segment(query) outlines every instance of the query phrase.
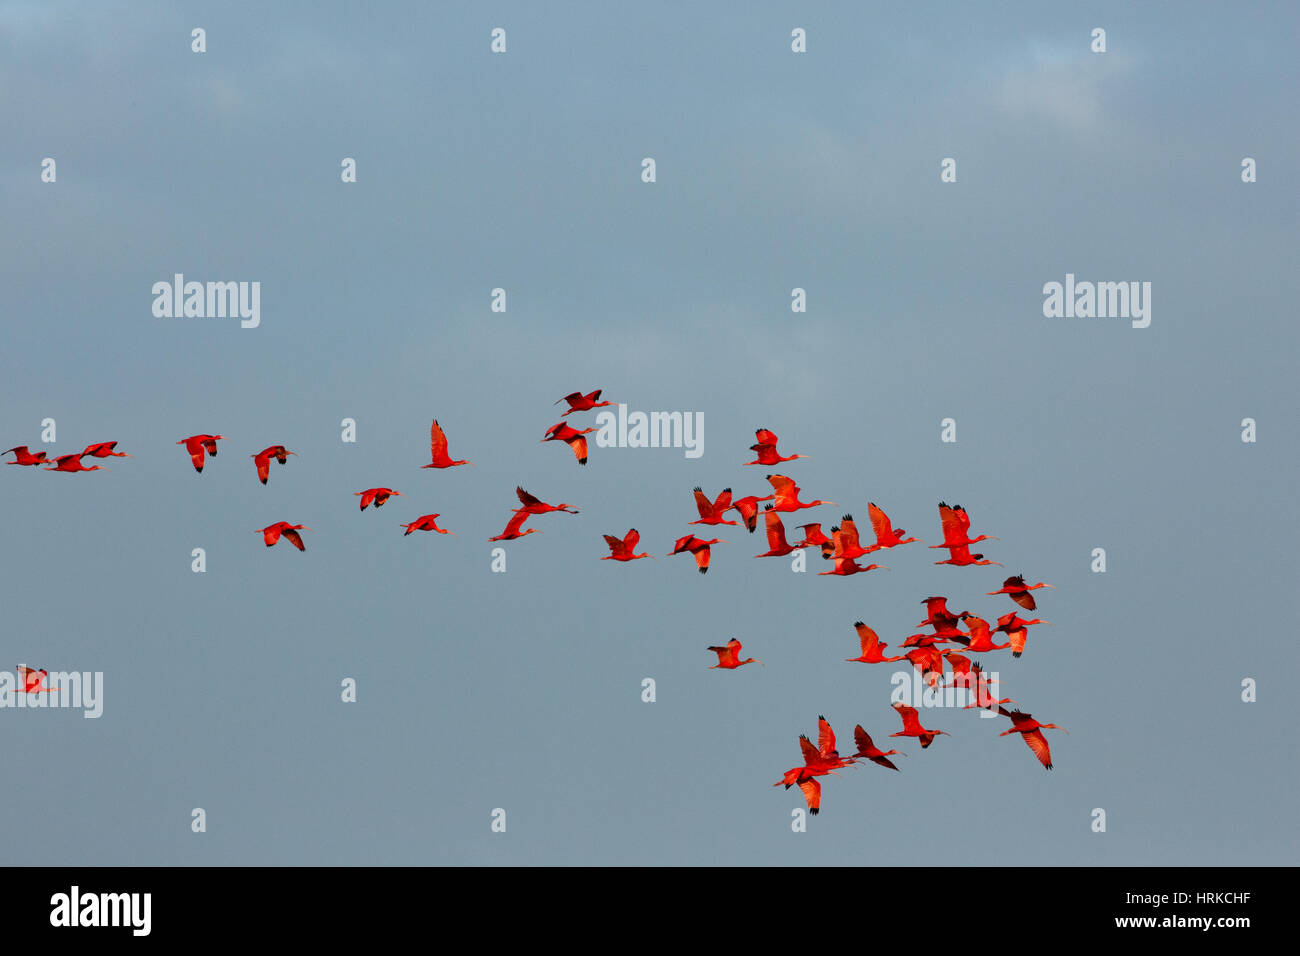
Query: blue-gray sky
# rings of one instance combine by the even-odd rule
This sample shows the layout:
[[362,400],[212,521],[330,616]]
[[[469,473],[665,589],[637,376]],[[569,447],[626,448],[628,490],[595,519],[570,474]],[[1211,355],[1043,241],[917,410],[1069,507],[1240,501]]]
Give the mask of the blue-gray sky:
[[[56,454],[112,438],[134,456],[88,476],[4,467],[3,664],[105,672],[104,714],[0,710],[11,767],[5,861],[69,864],[915,864],[1282,864],[1296,859],[1294,641],[1280,612],[1295,592],[1297,132],[1296,8],[1002,4],[979,10],[872,5],[393,4],[360,13],[345,4],[0,3],[0,279],[5,293],[0,444],[40,446],[41,420],[57,420]],[[896,648],[937,592],[991,620],[1013,605],[984,595],[1016,571],[1052,583],[1024,658],[993,657],[1007,693],[1042,720],[1060,723],[1050,775],[999,722],[944,708],[924,711],[925,724],[950,731],[925,752],[908,740],[900,774],[869,766],[830,779],[806,834],[789,829],[799,793],[772,787],[825,713],[848,751],[856,722],[882,741],[900,726],[888,703],[893,665],[851,665],[860,618]],[[763,494],[767,469],[741,467],[760,424],[812,459],[788,464],[826,526],[876,500],[909,532],[938,541],[937,501],[961,502],[1005,569],[937,567],[919,544],[887,553],[887,570],[841,580],[791,572],[788,559],[754,560],[764,540],[726,528],[707,577],[667,551],[694,516],[691,487]],[[634,409],[703,412],[706,451],[594,448],[587,468],[543,436],[565,392],[598,388]],[[153,317],[151,285],[179,271],[191,279],[260,281],[262,323]],[[1043,318],[1042,286],[1065,278],[1152,282],[1152,322]],[[489,538],[505,525],[516,484],[582,512],[533,519],[546,532],[508,545],[508,572],[491,573]],[[602,563],[603,535],[636,526],[657,562]],[[422,472],[432,416],[474,468]],[[306,553],[264,547],[251,531],[282,518],[312,526]],[[717,672],[705,647],[735,636],[767,667]],[[200,431],[228,436],[200,477],[174,441]],[[248,455],[278,441],[300,454],[260,486]],[[458,536],[402,535],[397,524],[434,510]],[[358,512],[352,492],[381,484],[404,492],[379,511]],[[358,183],[340,183],[341,158],[357,159]],[[489,51],[491,28],[507,30],[508,53]],[[190,833],[191,808],[207,810],[208,832]],[[957,419],[958,442],[940,443],[942,418]],[[358,702],[339,701],[342,678],[358,680]],[[808,312],[790,313],[793,287],[807,289]],[[508,312],[489,311],[492,288],[507,289]],[[1259,680],[1259,702],[1240,702],[1245,677]],[[1242,157],[1258,161],[1258,183],[1241,182]],[[958,182],[939,182],[944,157],[957,159]],[[807,53],[790,52],[792,28],[807,30]],[[1092,28],[1107,30],[1107,53],[1090,52]],[[42,158],[57,160],[57,183],[40,182]],[[206,548],[208,571],[190,572],[192,548]],[[192,28],[206,29],[207,53],[190,52]],[[1089,571],[1095,547],[1107,549],[1107,573]],[[1258,421],[1258,442],[1240,441],[1244,417]],[[657,183],[640,182],[645,156],[657,160]],[[357,443],[339,441],[345,417],[357,420]],[[495,807],[507,810],[507,833],[489,831]],[[657,702],[641,702],[642,678],[656,679]]]

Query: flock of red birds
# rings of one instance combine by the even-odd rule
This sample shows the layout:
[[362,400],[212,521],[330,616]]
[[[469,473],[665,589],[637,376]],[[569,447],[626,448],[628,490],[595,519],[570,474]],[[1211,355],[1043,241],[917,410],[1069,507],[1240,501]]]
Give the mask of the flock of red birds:
[[[931,688],[938,688],[947,667],[953,682],[943,687],[966,689],[973,699],[965,708],[984,708],[1009,718],[1013,725],[1000,736],[1018,732],[1045,769],[1052,769],[1051,751],[1042,729],[1064,729],[1000,705],[1016,701],[998,697],[992,681],[969,655],[1009,649],[1017,659],[1025,650],[1029,627],[1046,621],[1021,619],[1016,611],[1000,616],[996,628],[971,612],[951,613],[943,596],[925,598],[927,617],[917,627],[931,627],[933,632],[912,634],[900,645],[907,653],[885,656],[887,646],[865,622],[855,622],[862,653],[848,661],[875,664],[908,660]],[[797,525],[801,540],[791,543],[780,516],[836,502],[801,499],[801,490],[789,476],[769,473],[770,495],[735,498],[728,487],[712,499],[699,487],[693,489],[698,518],[689,525],[742,525],[753,534],[761,509],[768,546],[757,558],[786,556],[803,549],[818,549],[834,566],[820,575],[844,576],[887,568],[879,564],[858,564],[858,558],[920,540],[894,528],[888,515],[874,503],[867,504],[874,543],[863,546],[853,516],[845,514],[826,536],[819,521]],[[818,744],[799,736],[803,764],[786,772],[776,786],[799,786],[813,815],[820,811],[821,777],[866,760],[897,771],[889,756],[906,755],[896,750],[881,751],[861,725],[855,726],[856,753],[841,757],[836,749],[834,732],[825,717],[819,717]],[[999,564],[971,551],[971,545],[997,538],[987,535],[969,536],[971,519],[963,507],[938,504],[943,542],[929,547],[947,550],[948,558],[934,565],[979,566]],[[23,445],[7,450],[16,456],[9,464],[70,473],[100,470],[105,466],[82,464],[82,458],[130,457],[113,441],[90,444],[82,452],[50,458]],[[540,531],[523,527],[528,518],[550,512],[579,513],[566,503],[551,505],[517,486],[518,502],[504,530],[488,541],[511,541]],[[580,465],[587,465],[589,451],[586,436],[596,428],[576,429],[562,420],[547,430],[541,442],[564,441]],[[744,465],[774,466],[809,456],[779,454],[777,435],[765,428],[756,430],[755,458]],[[726,541],[687,534],[677,539],[668,555],[691,553],[701,574],[708,572],[712,546]],[[894,703],[904,728],[890,737],[915,737],[923,750],[945,731],[924,728],[915,708]],[[604,534],[610,553],[600,559],[627,562],[655,556],[636,550],[641,536],[634,527],[620,537]],[[1007,578],[993,595],[1006,594],[1021,608],[1031,612],[1037,607],[1032,591],[1052,585],[1028,582],[1019,575]],[[200,434],[181,439],[196,472],[203,472],[207,456],[216,457],[222,435]],[[421,468],[444,469],[473,463],[451,458],[445,433],[435,419],[430,432],[430,462]],[[282,520],[258,530],[268,548],[284,538],[301,552],[306,548],[299,531],[312,529]],[[707,647],[719,660],[711,669],[734,670],[760,660],[740,658],[742,644],[734,638],[724,645]],[[252,455],[259,482],[268,483],[272,459],[284,466],[293,452],[278,443]],[[600,400],[600,389],[588,393],[574,392],[557,401],[569,405],[562,417],[615,403]],[[382,506],[402,493],[386,486],[356,491],[361,511]],[[402,524],[406,536],[418,530],[454,534],[436,523],[438,512]],[[28,689],[39,688],[40,672],[31,671],[23,678]],[[995,643],[993,633],[1006,634],[1006,643]],[[726,517],[734,510],[739,521]]]

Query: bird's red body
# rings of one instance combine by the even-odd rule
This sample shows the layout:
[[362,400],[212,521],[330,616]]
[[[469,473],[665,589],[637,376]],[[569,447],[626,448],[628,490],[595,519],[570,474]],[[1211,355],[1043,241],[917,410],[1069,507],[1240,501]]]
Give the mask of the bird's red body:
[[129,454],[115,451],[116,441],[101,442],[88,445],[83,452],[83,456],[88,456],[96,458],[117,457],[134,457]]
[[217,441],[224,440],[224,436],[203,434],[191,436],[175,443],[185,447],[190,456],[196,472],[202,473],[205,462],[205,452],[213,457],[217,456],[218,450]]
[[893,529],[891,519],[876,504],[868,502],[869,519],[877,542],[868,548],[867,552],[890,548],[903,544],[921,541],[914,537],[904,538],[905,533],[904,529]]
[[72,473],[99,470],[108,470],[103,466],[95,465],[87,467],[81,463],[82,453],[60,456],[54,459],[54,467],[46,467],[44,470]]
[[710,546],[717,543],[727,543],[721,539],[700,539],[692,535],[687,535],[678,539],[674,544],[674,550],[668,554],[670,556],[686,552],[694,554],[700,575],[707,573],[709,566],[711,553]]
[[764,663],[754,658],[740,659],[739,654],[742,649],[741,643],[733,637],[725,646],[711,646],[706,649],[717,654],[719,662],[708,669],[735,669],[750,663]]
[[361,497],[360,510],[364,511],[372,502],[376,508],[381,507],[388,501],[391,496],[401,496],[400,492],[384,487],[377,487],[364,490],[353,494]]
[[608,401],[597,401],[602,393],[602,389],[597,389],[585,395],[580,392],[573,392],[558,400],[554,404],[567,401],[569,408],[562,414],[563,418],[574,412],[591,410],[595,408],[614,405],[615,403]]
[[1050,626],[1051,622],[1039,619],[1027,620],[1019,618],[1016,612],[1011,612],[998,618],[998,627],[993,631],[1006,633],[1012,650],[1014,658],[1019,658],[1023,653],[1027,642],[1028,628],[1033,625],[1040,624],[1046,624]]
[[251,456],[254,460],[259,480],[265,485],[269,481],[270,461],[275,458],[281,465],[287,464],[287,456],[297,454],[290,451],[283,445],[273,445],[256,454]]
[[654,558],[649,552],[635,553],[635,548],[639,542],[640,536],[636,528],[631,528],[622,540],[612,535],[603,535],[611,553],[600,560],[613,560],[621,562],[625,562],[643,558]]
[[766,476],[774,491],[775,502],[772,507],[779,512],[793,512],[801,509],[810,508],[822,505],[836,505],[833,501],[814,500],[809,502],[800,502],[798,497],[801,490],[790,477],[781,475],[770,475]]
[[833,570],[824,572],[819,572],[817,576],[831,575],[846,576],[878,569],[888,569],[887,566],[872,564],[865,566],[858,565],[853,559],[845,558],[835,561],[835,566]]
[[420,467],[427,468],[443,469],[473,463],[467,460],[453,460],[448,453],[448,442],[444,432],[436,418],[432,421],[430,433],[430,448],[431,462]]
[[718,525],[737,525],[736,521],[728,520],[724,518],[725,513],[732,509],[732,488],[725,488],[712,503],[699,486],[693,489],[695,502],[700,516],[698,520],[689,522],[689,524]]
[[771,505],[766,505],[764,512],[764,517],[769,548],[767,552],[754,556],[759,558],[774,556],[784,556],[798,550],[800,546],[790,544],[787,540],[784,527],[779,516],[773,509]]
[[923,749],[928,747],[937,735],[949,735],[943,731],[926,729],[920,724],[917,709],[896,702],[893,706],[902,719],[904,730],[890,735],[891,737],[906,736],[918,738]]
[[1002,588],[993,592],[987,592],[988,595],[1007,594],[1021,607],[1030,611],[1036,610],[1036,601],[1030,591],[1041,588],[1054,588],[1054,586],[1040,582],[1033,585],[1028,585],[1023,575],[1010,576],[1005,580]]
[[879,663],[899,661],[904,659],[903,655],[891,657],[884,656],[884,649],[889,645],[880,641],[876,632],[861,621],[857,621],[854,625],[859,637],[861,653],[859,657],[845,660],[849,662]]
[[22,445],[7,450],[2,454],[14,453],[16,457],[15,461],[5,463],[11,465],[32,466],[44,464],[49,464],[46,451],[41,451],[34,453],[30,452],[28,446]]
[[879,765],[897,771],[898,767],[886,758],[892,755],[907,755],[894,749],[887,751],[882,751],[876,746],[861,725],[856,725],[854,734],[857,751],[855,756],[867,759]]
[[1025,742],[1047,770],[1054,769],[1049,745],[1041,729],[1045,728],[1066,730],[1054,724],[1044,724],[1032,718],[1032,715],[1018,710],[1009,711],[999,706],[998,713],[1011,719],[1013,723],[1012,728],[998,735],[1005,736],[1012,733],[1020,733]]
[[516,494],[522,506],[515,511],[523,511],[533,515],[538,515],[550,512],[561,511],[572,514],[578,514],[580,509],[572,508],[566,503],[555,505],[547,504],[517,485]]
[[524,523],[530,515],[527,511],[521,509],[512,511],[512,516],[502,533],[488,539],[489,541],[514,540],[532,533],[543,533],[538,529],[532,528],[521,530]]
[[412,522],[400,525],[406,529],[404,536],[410,535],[414,531],[433,531],[442,534],[454,534],[454,532],[438,527],[435,520],[440,516],[440,512],[421,516]]
[[755,532],[759,503],[772,500],[776,496],[772,495],[760,497],[750,495],[736,500],[732,503],[731,508],[738,511],[742,518],[748,531],[751,533]]
[[784,462],[809,457],[804,455],[780,456],[777,450],[778,439],[776,434],[767,429],[761,428],[756,431],[757,443],[749,448],[756,453],[756,460],[744,464],[749,465],[762,465],[771,466]]
[[304,525],[294,525],[281,521],[254,532],[262,534],[267,547],[274,546],[282,537],[288,540],[300,551],[305,551],[305,545],[298,530],[312,530]]
[[580,465],[586,465],[588,458],[588,443],[585,435],[598,429],[590,428],[577,431],[566,423],[560,422],[548,429],[542,441],[562,441],[569,445]]

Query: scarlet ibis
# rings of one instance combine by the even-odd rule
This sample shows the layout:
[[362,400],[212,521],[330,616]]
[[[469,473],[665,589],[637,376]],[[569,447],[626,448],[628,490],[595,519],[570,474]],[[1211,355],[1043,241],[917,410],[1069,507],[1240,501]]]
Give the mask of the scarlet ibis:
[[1039,619],[1027,620],[1019,618],[1015,612],[1011,612],[998,618],[998,626],[994,631],[1007,633],[1014,658],[1019,658],[1023,653],[1027,640],[1027,630],[1029,626],[1040,624],[1047,624],[1051,627],[1051,622]]
[[586,465],[588,458],[588,444],[585,435],[598,429],[589,428],[578,431],[574,429],[566,423],[560,422],[548,429],[542,442],[559,440],[567,443],[573,452],[580,465]]
[[411,522],[400,525],[406,529],[404,536],[408,536],[415,530],[432,531],[442,534],[454,534],[454,532],[438,527],[435,520],[440,516],[440,512],[422,516]]
[[50,463],[46,451],[31,453],[27,445],[21,445],[7,450],[2,454],[14,453],[17,460],[5,464],[31,466]]
[[117,457],[134,457],[126,453],[117,452],[114,450],[118,442],[114,441],[106,442],[93,443],[87,446],[83,452],[83,456],[88,456],[96,458]]
[[876,504],[868,502],[869,519],[877,542],[868,548],[868,552],[883,549],[891,548],[903,544],[921,541],[915,537],[904,538],[905,529],[893,529],[891,519]]
[[574,411],[585,411],[604,406],[610,406],[616,403],[608,401],[597,401],[602,393],[602,389],[598,389],[584,396],[581,392],[574,392],[567,395],[553,403],[568,402],[570,407],[561,416],[565,417]]
[[635,553],[635,548],[639,542],[640,536],[636,528],[631,528],[622,540],[612,535],[604,535],[605,540],[611,551],[610,555],[602,557],[601,560],[612,560],[624,562],[648,557],[654,559],[652,554],[645,552],[639,554]]
[[1030,592],[1035,589],[1044,588],[1054,588],[1054,586],[1040,582],[1033,585],[1027,585],[1023,575],[1010,576],[1005,580],[1002,588],[993,592],[987,592],[990,596],[1004,593],[1009,595],[1015,602],[1023,608],[1031,611],[1036,610],[1036,602],[1034,597]]
[[990,560],[985,560],[982,553],[972,554],[966,544],[950,548],[950,556],[948,560],[933,562],[937,565],[970,566],[975,565],[984,566],[991,565],[1002,566],[1001,563]]
[[1020,733],[1024,741],[1047,770],[1054,769],[1049,746],[1042,729],[1065,729],[1049,722],[1045,724],[1033,719],[1031,714],[1017,710],[1009,711],[999,706],[998,713],[1011,719],[1013,723],[1012,728],[998,735],[1005,736],[1012,733]]
[[803,455],[780,456],[777,450],[778,437],[774,433],[765,428],[759,428],[756,432],[757,443],[749,448],[756,453],[756,460],[744,464],[749,465],[774,465],[787,461],[810,457]]
[[950,548],[968,546],[983,540],[998,540],[995,536],[982,535],[974,538],[967,537],[970,524],[970,517],[961,505],[948,506],[945,502],[939,502],[939,508],[944,542],[930,548]]
[[175,443],[179,445],[184,445],[190,456],[196,472],[201,473],[204,467],[205,459],[205,451],[214,457],[218,454],[217,441],[225,439],[223,435],[194,435]]
[[[953,682],[945,686],[955,688],[968,687],[970,682],[970,674],[973,665],[969,658],[953,650],[944,650],[942,655],[952,669]],[[979,665],[974,665],[977,669]]]
[[[819,813],[820,806],[821,786],[816,777],[837,772],[828,768],[804,766],[789,769],[774,786],[784,785],[787,790],[792,784],[799,786],[809,809],[810,814],[815,815]],[[802,736],[800,740],[807,740]]]
[[759,497],[753,495],[734,500],[731,507],[740,514],[750,534],[755,531],[759,503],[774,499],[774,495]]
[[764,511],[764,517],[769,548],[767,552],[754,556],[758,558],[773,556],[784,556],[798,550],[797,546],[789,544],[786,538],[785,530],[778,514],[773,510],[772,505],[766,505]]
[[875,564],[864,566],[859,565],[852,559],[844,558],[835,561],[835,568],[831,571],[819,572],[818,576],[830,575],[845,576],[877,569],[889,569],[888,567]]
[[859,657],[845,660],[849,662],[878,663],[898,661],[904,659],[904,656],[885,657],[883,653],[888,644],[880,641],[876,632],[861,621],[857,621],[854,625],[859,637],[861,653]]
[[530,515],[526,510],[515,510],[501,535],[489,538],[488,541],[509,540],[514,540],[532,533],[542,533],[539,529],[533,528],[521,531],[522,526]]
[[697,486],[693,490],[695,501],[700,518],[688,524],[721,525],[736,525],[737,521],[725,520],[723,515],[732,508],[732,488],[725,488],[712,503],[701,488]]
[[804,532],[804,539],[796,546],[801,548],[814,547],[820,548],[823,558],[829,557],[833,550],[833,542],[821,530],[819,522],[811,522],[797,527]]
[[940,633],[926,634],[919,633],[911,635],[903,641],[902,647],[931,647],[941,643],[953,643],[954,637],[947,634],[938,634]]
[[432,421],[430,433],[430,446],[431,462],[420,467],[441,469],[474,463],[467,460],[452,460],[448,452],[448,442],[444,432],[436,418]]
[[361,497],[360,510],[364,511],[372,502],[376,508],[383,506],[388,501],[390,496],[401,496],[400,492],[384,487],[377,487],[364,490],[353,494]]
[[906,756],[905,753],[892,749],[888,751],[882,751],[874,745],[873,741],[860,724],[855,727],[854,736],[857,747],[857,752],[856,756],[868,759],[877,764],[898,771],[897,767],[887,758],[892,755]]
[[687,535],[678,539],[674,544],[674,550],[668,554],[670,556],[685,552],[691,552],[695,557],[699,573],[703,574],[707,573],[710,560],[710,546],[717,543],[727,543],[722,539],[703,540],[691,535]]
[[905,655],[918,671],[929,686],[934,687],[942,676],[944,659],[941,651],[936,646],[916,647]]
[[964,612],[960,617],[967,627],[970,639],[965,650],[970,653],[985,652],[1007,648],[1010,644],[994,644],[988,622],[981,618],[968,612]]
[[798,498],[800,490],[791,478],[781,475],[767,475],[767,479],[773,488],[775,493],[774,510],[781,512],[793,512],[801,509],[815,507],[821,505],[836,505],[833,501],[816,500],[809,502],[800,502]]
[[273,457],[282,465],[287,464],[287,456],[297,454],[288,450],[282,445],[273,445],[252,456],[254,459],[259,479],[264,485],[268,482],[270,467],[270,461]]
[[846,514],[842,517],[840,525],[832,528],[832,536],[833,548],[830,558],[837,559],[854,559],[864,556],[871,550],[861,546],[858,531],[851,515]]
[[579,509],[571,508],[566,502],[558,505],[549,505],[517,485],[516,494],[523,507],[519,509],[535,515],[558,511],[574,514],[579,513]]
[[1008,702],[1015,703],[1014,698],[997,698],[997,694],[993,689],[993,685],[999,682],[991,678],[985,677],[979,664],[973,664],[964,685],[971,692],[974,698],[970,704],[965,705],[964,709],[980,708],[990,710]]
[[48,678],[48,673],[46,669],[36,670],[20,665],[15,668],[19,678],[23,685],[24,691],[28,693],[55,692],[58,688],[41,687],[42,682]]
[[110,470],[103,466],[95,465],[87,467],[81,464],[82,453],[59,456],[54,459],[55,467],[47,467],[43,470],[66,472],[71,473],[98,470]]
[[927,748],[937,735],[951,735],[944,731],[924,729],[920,723],[917,710],[901,703],[896,703],[892,706],[899,714],[903,723],[904,730],[890,735],[892,737],[904,736],[917,737],[923,749]]
[[820,765],[828,766],[834,769],[852,765],[854,761],[852,758],[842,758],[836,749],[836,740],[832,727],[824,716],[819,715],[818,721],[819,733],[817,756]]
[[305,551],[305,546],[298,530],[313,530],[303,525],[292,525],[285,521],[281,521],[254,532],[262,534],[267,547],[274,546],[282,536],[289,541],[300,551]]
[[738,657],[743,645],[733,637],[725,646],[711,646],[706,649],[717,654],[719,663],[712,666],[708,669],[735,669],[744,665],[755,662],[763,664],[760,660],[753,658],[742,660]]
[[946,603],[947,597],[933,596],[921,601],[927,608],[927,618],[921,622],[917,626],[933,625],[937,631],[955,629],[959,623],[960,617],[947,609]]

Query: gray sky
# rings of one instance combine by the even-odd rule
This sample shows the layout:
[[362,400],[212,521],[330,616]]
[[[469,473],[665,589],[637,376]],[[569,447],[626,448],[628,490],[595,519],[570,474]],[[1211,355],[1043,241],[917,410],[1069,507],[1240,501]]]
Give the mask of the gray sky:
[[[3,468],[5,665],[105,672],[103,718],[66,711],[0,711],[12,767],[6,860],[52,864],[905,864],[1284,864],[1296,860],[1293,644],[1275,609],[1294,589],[1297,302],[1296,8],[1279,2],[1195,14],[1180,4],[1001,5],[979,10],[751,3],[740,16],[717,5],[391,5],[384,16],[350,14],[344,5],[77,4],[0,2],[0,281],[5,291],[0,444],[39,446],[41,419],[57,420],[56,454],[112,438],[134,456],[88,476]],[[856,722],[881,742],[900,725],[889,704],[891,665],[850,664],[860,618],[896,648],[936,592],[992,621],[1014,605],[984,594],[1016,571],[1051,583],[1024,658],[989,655],[1010,697],[1071,735],[1049,733],[1057,769],[1046,774],[1003,721],[945,708],[922,711],[925,725],[950,731],[925,752],[908,740],[898,775],[870,765],[830,779],[806,834],[789,829],[799,793],[772,787],[825,713],[848,752]],[[933,567],[937,553],[912,544],[877,560],[893,569],[840,580],[791,572],[788,559],[753,560],[764,539],[724,528],[707,577],[667,551],[694,516],[691,487],[764,494],[766,467],[742,468],[758,425],[775,429],[805,495],[841,503],[804,513],[828,526],[876,500],[909,532],[938,541],[937,501],[961,502],[1005,569]],[[596,388],[633,409],[703,412],[705,451],[593,448],[587,468],[542,438],[564,393]],[[151,285],[178,272],[191,279],[261,281],[261,322],[153,318]],[[1043,318],[1042,284],[1077,279],[1152,282],[1152,322]],[[545,532],[508,545],[508,573],[491,574],[489,538],[505,525],[516,484],[582,512],[532,519]],[[602,536],[636,526],[657,562],[605,563]],[[474,468],[422,472],[430,417]],[[263,546],[252,530],[281,519],[312,526],[305,554]],[[735,636],[767,667],[713,672],[707,646]],[[199,431],[228,436],[200,477],[174,441]],[[299,454],[261,486],[248,455],[280,441]],[[435,510],[458,536],[401,535],[399,523]],[[352,492],[381,484],[404,492],[381,510],[359,513]],[[341,158],[357,158],[358,183],[339,182]],[[1242,678],[1259,679],[1258,703],[1240,702]],[[1091,28],[1106,28],[1108,53],[1089,52]],[[506,55],[488,51],[495,26],[509,31]],[[342,678],[358,680],[358,703],[339,702]],[[1092,548],[1107,549],[1108,573],[1089,572]],[[208,833],[190,833],[191,808],[207,810]],[[190,53],[191,28],[207,29],[207,53]],[[938,181],[943,157],[957,159],[958,182]],[[57,184],[39,181],[41,158],[57,160]],[[808,30],[808,53],[790,52],[792,28]],[[793,287],[807,289],[808,313],[790,313]],[[959,442],[941,444],[939,420],[952,416]],[[488,311],[496,286],[508,290],[508,313]],[[358,421],[357,444],[340,442],[342,418]],[[639,181],[644,156],[657,159],[657,183]],[[1258,160],[1258,183],[1240,182],[1245,156]],[[1107,810],[1107,833],[1090,832],[1092,808]],[[1246,416],[1258,420],[1258,443],[1239,440]],[[190,572],[193,547],[206,548],[208,571]],[[507,833],[489,831],[494,807],[507,810]],[[657,681],[657,702],[640,701],[642,678]]]

